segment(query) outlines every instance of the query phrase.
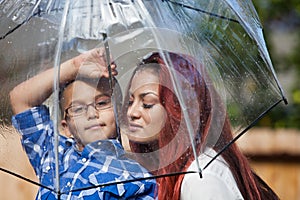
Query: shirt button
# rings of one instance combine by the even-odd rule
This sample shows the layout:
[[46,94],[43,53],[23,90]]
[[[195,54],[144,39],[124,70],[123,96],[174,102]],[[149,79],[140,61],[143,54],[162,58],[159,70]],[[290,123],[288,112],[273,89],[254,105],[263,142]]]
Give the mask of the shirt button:
[[40,146],[36,144],[33,146],[33,148],[35,152],[39,152],[40,150]]
[[47,173],[49,171],[51,167],[49,166],[47,166],[46,169]]
[[67,184],[68,187],[71,187],[71,183],[69,181]]
[[82,162],[84,163],[88,160],[86,158],[82,158]]

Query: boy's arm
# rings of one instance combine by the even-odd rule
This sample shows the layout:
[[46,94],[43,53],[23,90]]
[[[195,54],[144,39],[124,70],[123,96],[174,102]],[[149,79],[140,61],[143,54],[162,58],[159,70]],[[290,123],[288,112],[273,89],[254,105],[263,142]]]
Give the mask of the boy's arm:
[[[14,114],[18,114],[35,106],[40,106],[53,92],[54,71],[53,67],[23,82],[15,87],[10,93],[10,100],[11,104]],[[60,72],[60,84],[62,85],[66,83],[75,79],[78,74],[82,76],[93,78],[108,77],[108,73],[106,65],[104,53],[104,49],[94,49],[85,53],[75,57],[65,62],[61,65]],[[112,65],[112,74],[116,75],[115,65]]]
[[[54,71],[53,67],[23,82],[15,87],[10,93],[10,100],[11,104],[14,114],[17,114],[35,106],[41,105],[53,92]],[[69,81],[75,76],[76,72],[76,68],[72,63],[72,59],[67,61],[61,65],[61,74],[60,79],[61,83]]]

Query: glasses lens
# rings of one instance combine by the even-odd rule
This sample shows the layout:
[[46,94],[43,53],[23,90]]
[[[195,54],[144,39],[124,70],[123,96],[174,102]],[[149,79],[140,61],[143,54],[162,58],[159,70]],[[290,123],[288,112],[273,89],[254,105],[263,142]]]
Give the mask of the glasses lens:
[[106,98],[101,98],[96,101],[95,104],[95,108],[98,110],[102,110],[107,109],[111,107],[112,107],[111,98],[109,97],[104,97]]
[[76,116],[81,115],[85,113],[85,106],[83,105],[74,105],[66,109],[66,113],[71,116]]

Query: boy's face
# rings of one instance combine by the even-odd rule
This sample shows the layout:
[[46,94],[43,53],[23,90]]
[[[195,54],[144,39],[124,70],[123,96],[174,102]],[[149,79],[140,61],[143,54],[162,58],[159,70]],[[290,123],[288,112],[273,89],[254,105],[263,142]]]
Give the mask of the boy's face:
[[107,80],[102,78],[99,82],[98,88],[95,83],[90,83],[79,80],[77,80],[65,88],[63,95],[63,99],[62,106],[64,110],[68,109],[68,113],[69,114],[65,113],[65,117],[62,121],[62,125],[64,128],[67,136],[73,136],[76,141],[78,146],[80,150],[86,145],[90,143],[98,140],[111,139],[116,138],[116,126],[114,116],[113,107],[111,103],[111,93],[109,88],[109,84]]

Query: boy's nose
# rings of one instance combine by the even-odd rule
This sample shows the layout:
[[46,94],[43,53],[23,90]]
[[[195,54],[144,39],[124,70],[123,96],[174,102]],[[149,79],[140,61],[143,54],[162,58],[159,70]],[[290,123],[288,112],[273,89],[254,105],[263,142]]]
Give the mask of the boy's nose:
[[87,108],[86,114],[88,118],[98,118],[99,117],[99,113],[94,106],[95,105],[88,105]]

